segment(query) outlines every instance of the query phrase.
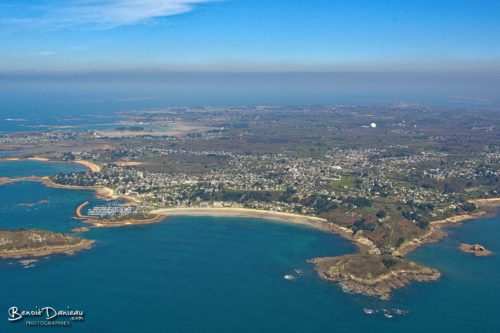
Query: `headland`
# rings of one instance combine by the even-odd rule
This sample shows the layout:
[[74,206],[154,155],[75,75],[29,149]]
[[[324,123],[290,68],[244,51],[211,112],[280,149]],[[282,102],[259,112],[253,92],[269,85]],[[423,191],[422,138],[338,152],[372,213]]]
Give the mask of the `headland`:
[[16,258],[39,257],[57,254],[63,254],[72,255],[82,250],[89,249],[93,246],[94,241],[63,234],[40,230],[32,229],[34,230],[0,230],[0,258]]

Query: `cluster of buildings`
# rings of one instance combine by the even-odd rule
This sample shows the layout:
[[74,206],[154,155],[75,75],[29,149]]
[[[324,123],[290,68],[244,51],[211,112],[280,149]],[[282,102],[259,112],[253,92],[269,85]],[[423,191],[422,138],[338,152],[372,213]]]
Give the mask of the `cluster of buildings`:
[[133,206],[127,206],[116,204],[109,204],[107,205],[97,205],[90,208],[87,212],[87,216],[102,218],[114,218],[123,216],[127,216],[133,214],[137,212],[137,208]]
[[0,144],[11,145],[27,145],[54,143],[76,140],[76,139],[86,137],[92,137],[94,134],[90,131],[66,131],[53,130],[49,131],[37,132],[21,133],[17,133],[13,135],[6,135],[0,136]]
[[[400,150],[406,147],[389,147],[385,149],[368,148],[333,150],[320,158],[289,156],[285,154],[268,154],[250,155],[221,151],[195,151],[139,147],[117,151],[121,157],[130,160],[168,161],[173,155],[217,156],[226,160],[222,167],[197,173],[189,173],[180,168],[174,172],[151,172],[145,168],[123,167],[111,163],[99,173],[76,173],[57,176],[57,181],[66,184],[89,186],[103,186],[113,188],[117,193],[138,198],[147,206],[158,207],[190,207],[194,206],[247,207],[315,215],[319,210],[306,199],[312,195],[319,196],[337,206],[344,204],[346,198],[366,198],[372,200],[378,198],[388,197],[403,205],[410,201],[423,204],[432,204],[436,209],[434,215],[443,214],[456,208],[462,201],[461,194],[443,191],[439,186],[421,186],[427,179],[438,182],[453,177],[463,177],[471,180],[490,175],[498,177],[498,171],[484,166],[499,160],[496,153],[482,154],[463,161],[452,160],[444,153],[422,153],[407,155],[390,154],[390,150]],[[288,190],[290,196],[284,197]]]

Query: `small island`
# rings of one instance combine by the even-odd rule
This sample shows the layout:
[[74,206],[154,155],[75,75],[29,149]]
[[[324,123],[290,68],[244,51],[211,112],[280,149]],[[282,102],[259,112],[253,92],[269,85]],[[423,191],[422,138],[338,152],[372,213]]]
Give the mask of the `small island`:
[[475,244],[471,245],[472,244],[466,244],[462,243],[459,247],[462,252],[472,254],[476,256],[489,256],[493,254],[493,252],[488,250],[483,246],[479,244]]
[[84,233],[89,231],[90,229],[86,227],[77,227],[70,230],[74,233]]
[[422,282],[435,281],[439,279],[441,275],[439,271],[411,261],[389,255],[352,254],[343,256],[312,259],[311,262],[316,265],[316,269],[321,278],[340,284],[344,291],[348,292],[359,293],[369,296],[376,296],[383,300],[389,300],[392,290],[400,288],[409,285],[412,281]]
[[41,257],[56,254],[63,254],[72,255],[82,250],[89,249],[93,246],[94,241],[59,233],[33,229],[34,230],[0,230],[0,258],[5,259]]

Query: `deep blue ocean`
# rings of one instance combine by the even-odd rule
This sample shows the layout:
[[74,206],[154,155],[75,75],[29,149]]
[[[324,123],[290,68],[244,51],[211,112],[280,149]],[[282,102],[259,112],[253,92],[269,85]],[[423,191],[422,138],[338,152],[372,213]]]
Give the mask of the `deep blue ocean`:
[[[392,300],[386,302],[358,295],[346,294],[336,285],[320,280],[307,260],[314,257],[339,255],[356,251],[351,244],[338,236],[300,227],[267,221],[240,218],[176,217],[155,225],[94,229],[82,236],[96,241],[95,248],[70,256],[56,256],[40,259],[33,267],[25,268],[15,260],[0,260],[0,332],[60,331],[83,332],[374,332],[496,332],[500,326],[498,299],[500,292],[500,245],[497,240],[500,233],[500,216],[472,221],[450,231],[451,235],[439,243],[423,247],[412,254],[411,258],[439,269],[444,274],[440,281],[432,283],[418,283],[396,292]],[[75,208],[83,201],[92,200],[92,192],[48,188],[38,183],[22,182],[0,186],[0,229],[35,228],[66,232],[82,223],[73,218]],[[12,305],[24,309],[48,306],[60,309],[76,309],[85,311],[85,322],[75,322],[68,328],[40,328],[26,327],[25,322],[11,323],[7,321],[7,311]],[[23,162],[0,163],[0,176],[25,176],[45,172],[49,174],[81,169],[78,165]],[[457,248],[460,242],[483,244],[498,254],[485,258],[478,258],[462,253]],[[376,310],[401,308],[409,314],[388,319],[381,314],[366,315],[362,310],[366,307]],[[283,278],[287,274],[298,275],[297,280],[290,281]]]

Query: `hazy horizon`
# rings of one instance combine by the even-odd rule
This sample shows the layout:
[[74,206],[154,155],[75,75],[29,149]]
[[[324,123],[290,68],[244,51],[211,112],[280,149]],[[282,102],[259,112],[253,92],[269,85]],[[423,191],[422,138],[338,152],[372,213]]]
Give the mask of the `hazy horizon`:
[[270,104],[277,105],[332,104],[387,105],[401,103],[414,103],[437,106],[485,108],[492,108],[500,106],[500,75],[493,73],[479,74],[473,73],[410,73],[406,72],[380,73],[220,73],[174,72],[170,73],[138,72],[102,72],[79,74],[74,73],[54,74],[0,74],[0,94],[4,107],[4,113],[20,112],[30,105],[35,106],[48,104],[53,105],[88,104],[97,109],[115,103],[118,109],[143,106],[150,107],[208,105],[220,106],[235,105],[253,105]]
[[489,0],[479,2],[449,0],[395,1],[385,0],[374,2],[361,0],[308,2],[299,0],[157,0],[151,1],[129,0],[21,0],[7,0],[0,3],[0,93],[6,104],[16,109],[15,96],[20,104],[26,104],[26,92],[35,100],[56,96],[56,100],[73,96],[77,100],[150,99],[152,105],[243,104],[325,104],[339,103],[360,104],[420,103],[443,106],[498,107],[500,98],[500,2]]

